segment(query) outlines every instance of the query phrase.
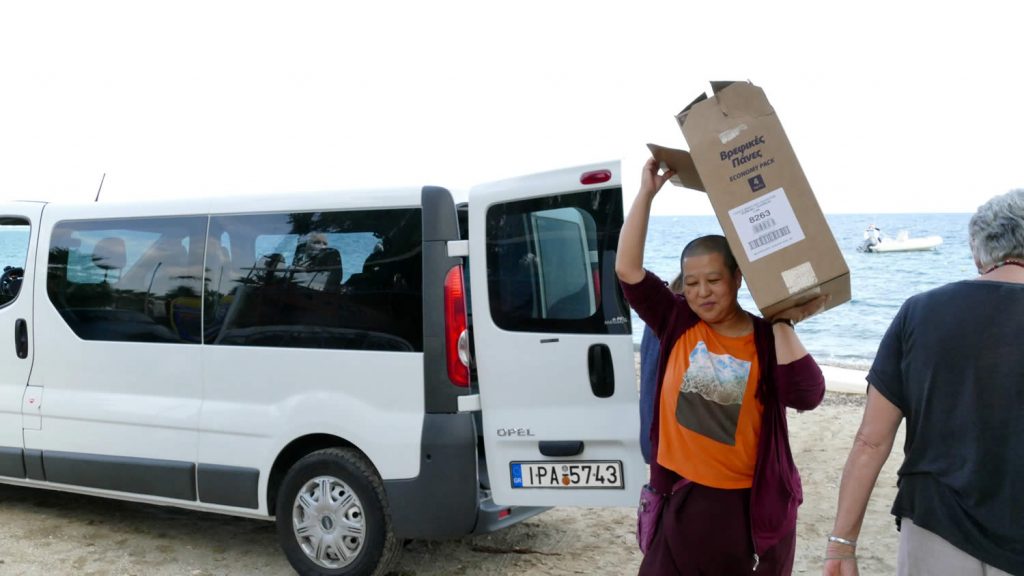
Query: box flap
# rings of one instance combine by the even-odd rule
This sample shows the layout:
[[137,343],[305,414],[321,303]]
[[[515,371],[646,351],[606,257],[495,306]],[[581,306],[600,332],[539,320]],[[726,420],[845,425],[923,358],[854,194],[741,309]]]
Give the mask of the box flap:
[[724,89],[729,86],[737,82],[738,81],[711,81],[711,83],[713,94],[717,94]]
[[[694,106],[708,99],[707,93],[702,93],[684,108],[681,112],[676,115],[676,119],[679,126],[682,127],[686,120],[687,116]],[[711,81],[712,94],[716,95],[721,91],[733,84],[737,83],[737,81]]]
[[704,109],[704,106],[712,106],[724,117],[761,117],[774,115],[774,109],[767,100],[762,89],[748,81],[712,81],[713,95],[713,100],[705,105],[701,103],[709,99],[705,93],[701,95],[676,116],[677,124],[683,130],[688,117],[696,108]]
[[701,93],[698,97],[685,107],[681,112],[676,115],[676,119],[680,126],[683,124],[687,115],[692,108],[692,107],[701,102],[708,99],[707,93]]
[[676,172],[670,180],[671,184],[691,189],[706,192],[705,188],[690,154],[686,151],[664,147],[649,142],[647,145],[653,156],[661,165],[661,170],[670,169]]
[[746,116],[757,117],[769,116],[774,114],[774,110],[761,88],[749,82],[713,82],[712,85],[720,87],[714,93],[722,112],[726,116],[732,116],[734,111]]

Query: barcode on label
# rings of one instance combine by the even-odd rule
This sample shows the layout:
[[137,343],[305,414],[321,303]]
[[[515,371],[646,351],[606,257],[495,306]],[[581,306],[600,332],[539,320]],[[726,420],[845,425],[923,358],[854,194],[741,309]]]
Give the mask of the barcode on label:
[[754,234],[759,234],[765,231],[775,227],[775,220],[772,218],[769,218],[753,224],[752,230]]
[[790,230],[789,226],[785,226],[758,237],[747,243],[752,250],[753,250],[790,234]]

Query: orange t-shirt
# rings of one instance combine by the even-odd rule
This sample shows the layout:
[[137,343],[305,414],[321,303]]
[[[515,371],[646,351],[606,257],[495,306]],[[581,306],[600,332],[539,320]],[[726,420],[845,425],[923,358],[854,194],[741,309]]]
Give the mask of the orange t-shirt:
[[715,332],[702,321],[682,334],[671,352],[662,387],[660,409],[658,463],[692,481],[707,486],[725,489],[751,488],[763,411],[763,405],[755,397],[760,368],[758,362],[753,332],[742,337],[726,337]]

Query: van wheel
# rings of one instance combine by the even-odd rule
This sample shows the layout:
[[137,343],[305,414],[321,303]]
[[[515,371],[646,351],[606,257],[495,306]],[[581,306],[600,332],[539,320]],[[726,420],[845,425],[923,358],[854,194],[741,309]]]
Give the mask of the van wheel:
[[365,458],[352,449],[332,448],[311,453],[297,462],[287,473],[277,497],[276,518],[278,536],[286,556],[296,571],[302,576],[376,576],[385,574],[402,549],[392,532],[388,509],[381,480]]

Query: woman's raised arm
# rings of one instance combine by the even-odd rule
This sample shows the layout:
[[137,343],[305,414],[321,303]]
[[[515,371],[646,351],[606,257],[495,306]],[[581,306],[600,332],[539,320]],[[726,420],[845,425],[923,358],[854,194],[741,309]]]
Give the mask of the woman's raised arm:
[[641,281],[645,274],[643,266],[644,248],[651,208],[654,197],[665,183],[675,173],[670,170],[658,175],[659,162],[651,157],[644,166],[640,189],[624,222],[620,234],[615,267],[618,278],[628,284],[635,284]]

